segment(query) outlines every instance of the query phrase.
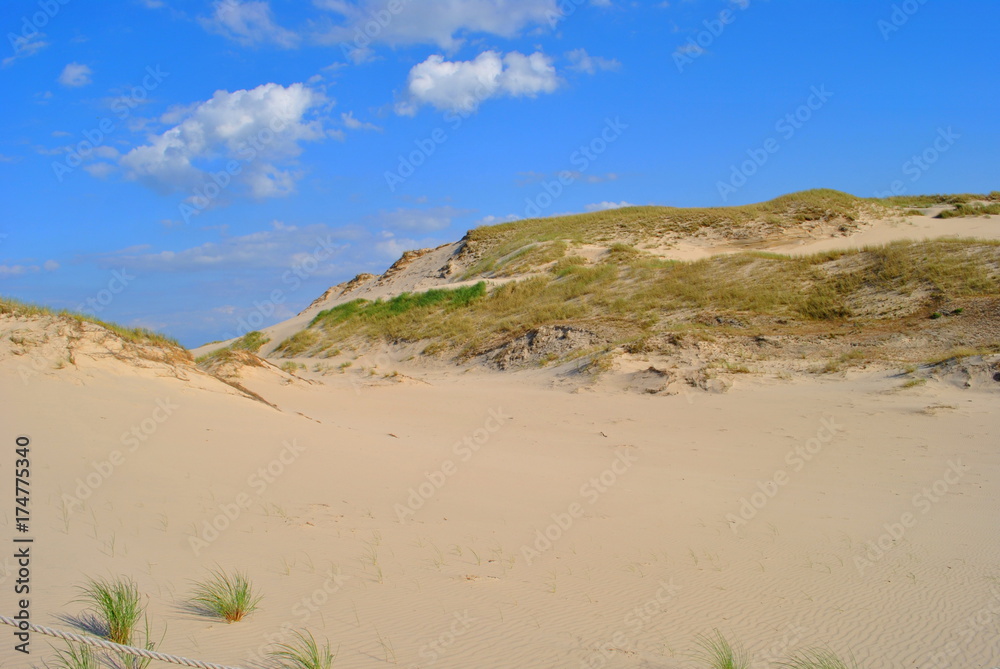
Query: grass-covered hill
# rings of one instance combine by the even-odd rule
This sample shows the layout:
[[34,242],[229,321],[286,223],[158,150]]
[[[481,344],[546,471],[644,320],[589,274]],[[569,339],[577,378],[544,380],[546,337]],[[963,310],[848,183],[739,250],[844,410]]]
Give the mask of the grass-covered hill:
[[[353,299],[319,312],[304,329],[278,344],[275,355],[334,357],[344,348],[375,343],[419,344],[421,352],[462,360],[489,355],[549,327],[583,333],[573,345],[533,360],[545,363],[626,351],[665,352],[676,346],[678,336],[708,339],[783,334],[795,337],[838,337],[851,332],[890,333],[918,327],[946,312],[964,314],[971,304],[1000,299],[1000,244],[991,241],[957,240],[894,243],[881,247],[794,257],[751,250],[694,261],[664,260],[656,250],[677,241],[707,236],[723,240],[764,240],[807,227],[846,235],[863,221],[898,216],[934,206],[975,216],[1000,199],[997,195],[920,196],[871,201],[827,189],[792,194],[763,203],[738,207],[699,209],[637,207],[582,215],[528,220],[470,230],[455,256],[461,286],[374,300]],[[989,346],[1000,338],[979,327],[970,329],[968,344]]]

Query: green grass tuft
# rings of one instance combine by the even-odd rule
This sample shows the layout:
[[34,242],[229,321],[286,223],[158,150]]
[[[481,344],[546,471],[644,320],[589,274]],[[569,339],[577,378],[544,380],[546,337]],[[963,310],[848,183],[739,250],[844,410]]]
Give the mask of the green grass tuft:
[[212,571],[208,579],[196,585],[193,600],[215,615],[231,623],[239,621],[256,610],[262,596],[256,594],[246,574],[238,571],[228,574],[221,569]]
[[310,631],[305,633],[295,632],[296,640],[290,644],[279,644],[276,650],[269,654],[280,663],[282,669],[330,669],[336,656],[331,652],[328,641],[321,647],[317,642]]
[[75,646],[68,641],[66,650],[56,650],[56,657],[54,661],[54,669],[101,669],[102,665],[97,654],[92,647],[83,645]]
[[253,353],[259,352],[262,347],[270,341],[270,337],[259,331],[253,331],[246,334],[232,343],[229,348],[233,350],[244,350]]
[[81,600],[89,604],[103,627],[106,638],[112,642],[124,645],[132,645],[134,634],[139,620],[143,618],[144,610],[138,588],[134,581],[126,577],[122,577],[115,580],[91,579],[87,586],[81,587],[82,595]]
[[698,657],[712,669],[750,669],[750,656],[740,643],[736,643],[735,647],[716,628],[711,636],[707,635],[700,635],[695,639],[701,651]]
[[804,651],[800,651],[793,655],[791,659],[780,664],[780,666],[790,669],[857,669],[856,661],[852,658],[847,662],[831,651],[824,649],[810,649]]
[[954,209],[942,211],[937,217],[943,219],[963,217],[977,217],[993,215],[1000,215],[1000,204],[991,204],[987,205],[977,204],[957,204]]

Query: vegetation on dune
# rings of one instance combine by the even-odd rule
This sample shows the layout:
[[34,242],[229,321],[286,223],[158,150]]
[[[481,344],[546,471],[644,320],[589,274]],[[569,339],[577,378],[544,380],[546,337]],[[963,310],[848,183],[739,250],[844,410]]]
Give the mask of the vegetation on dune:
[[783,662],[779,665],[790,669],[857,669],[858,665],[854,659],[845,660],[828,649],[810,649],[796,653],[787,661]]
[[176,348],[184,350],[182,346],[174,339],[165,335],[143,328],[123,326],[115,323],[107,322],[86,314],[64,310],[55,310],[42,306],[23,302],[13,299],[0,297],[0,314],[9,314],[16,317],[26,317],[49,316],[72,320],[78,323],[88,322],[102,327],[114,333],[123,339],[135,344]]
[[987,201],[1000,202],[1000,191],[994,191],[988,194],[936,194],[891,196],[880,200],[884,204],[891,207],[922,208],[945,205],[960,205],[978,201]]
[[253,353],[259,352],[262,347],[270,341],[270,337],[258,331],[253,331],[246,334],[232,343],[229,348],[233,350],[244,350]]
[[[885,208],[877,201],[864,199],[830,189],[818,189],[786,195],[766,202],[741,206],[701,208],[649,207],[631,207],[585,214],[525,220],[477,228],[466,234],[467,246],[477,254],[479,260],[464,274],[468,279],[489,272],[501,274],[514,272],[510,265],[522,265],[525,259],[520,256],[528,248],[552,249],[548,253],[558,253],[559,244],[573,243],[577,244],[623,242],[634,244],[651,239],[661,238],[670,233],[690,235],[703,230],[711,230],[725,234],[751,223],[758,222],[776,229],[783,229],[809,221],[842,221],[848,224],[858,219],[867,211],[878,211]],[[546,261],[558,260],[559,255]]]
[[270,337],[259,331],[252,331],[237,339],[227,346],[203,355],[196,358],[196,363],[201,364],[207,362],[224,362],[231,357],[232,352],[237,351],[244,351],[255,354],[259,352],[262,347],[270,341]]
[[219,569],[212,572],[206,580],[196,584],[193,601],[212,614],[231,623],[240,621],[246,616],[256,610],[261,598],[255,591],[247,575],[239,571],[229,574]]
[[330,669],[336,657],[335,653],[331,651],[329,643],[325,642],[321,646],[309,631],[303,633],[294,631],[295,639],[292,643],[276,645],[276,650],[271,652],[271,657],[278,661],[282,669]]
[[749,669],[751,662],[750,656],[740,643],[730,643],[718,630],[714,630],[713,636],[700,635],[695,638],[700,650],[698,657],[709,669]]
[[314,354],[352,336],[395,341],[413,341],[433,339],[471,354],[544,325],[567,324],[600,329],[621,340],[691,326],[699,313],[778,317],[802,323],[873,319],[865,313],[873,292],[903,297],[919,293],[945,298],[1000,294],[1000,243],[963,240],[943,240],[923,242],[898,242],[885,246],[796,257],[756,252],[719,256],[693,262],[664,261],[643,256],[629,247],[614,248],[599,264],[586,265],[564,258],[547,273],[500,285],[487,292],[484,284],[456,290],[403,295],[386,301],[346,303],[320,313],[308,328],[288,340],[307,344],[296,349],[298,353]]
[[99,579],[91,579],[86,586],[81,588],[82,600],[90,604],[97,619],[103,628],[104,636],[112,642],[124,645],[131,645],[138,623],[145,613],[138,588],[134,581],[125,577],[113,580]]
[[986,205],[980,204],[958,204],[952,209],[943,211],[936,217],[944,219],[962,217],[975,217],[993,215],[1000,215],[1000,204],[990,204]]

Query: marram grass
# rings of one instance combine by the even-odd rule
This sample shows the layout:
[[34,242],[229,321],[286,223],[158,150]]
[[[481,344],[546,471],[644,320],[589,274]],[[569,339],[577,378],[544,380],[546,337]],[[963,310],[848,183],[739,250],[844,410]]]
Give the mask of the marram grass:
[[711,669],[750,669],[750,656],[740,643],[730,643],[716,628],[711,635],[700,635],[696,637],[696,642],[701,650],[697,658],[702,661]]
[[115,580],[92,579],[83,587],[81,600],[90,604],[103,628],[108,641],[124,645],[132,645],[135,629],[144,612],[138,587],[131,578],[121,577]]
[[256,594],[246,573],[236,571],[229,575],[220,569],[211,572],[210,577],[204,581],[196,584],[193,600],[215,615],[231,623],[239,621],[254,611],[261,600],[261,596]]
[[797,652],[787,661],[783,662],[780,666],[790,669],[857,669],[857,665],[853,657],[848,661],[842,659],[830,650],[822,649],[811,649]]
[[101,669],[101,663],[96,653],[92,647],[83,645],[76,646],[68,642],[66,650],[56,650],[56,657],[52,664],[53,669]]
[[270,653],[271,657],[277,660],[283,669],[330,669],[336,656],[331,651],[328,642],[320,646],[311,633],[307,631],[306,633],[295,632],[296,640],[289,644],[279,644],[276,649]]

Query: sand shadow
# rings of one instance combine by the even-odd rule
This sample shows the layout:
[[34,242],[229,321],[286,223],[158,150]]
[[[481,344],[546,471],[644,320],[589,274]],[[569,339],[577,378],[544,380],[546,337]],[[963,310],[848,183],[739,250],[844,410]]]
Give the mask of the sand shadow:
[[103,638],[106,638],[109,632],[108,625],[94,614],[89,612],[85,612],[77,615],[63,614],[56,614],[54,617],[62,623],[91,635]]

